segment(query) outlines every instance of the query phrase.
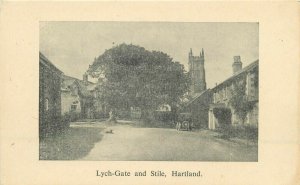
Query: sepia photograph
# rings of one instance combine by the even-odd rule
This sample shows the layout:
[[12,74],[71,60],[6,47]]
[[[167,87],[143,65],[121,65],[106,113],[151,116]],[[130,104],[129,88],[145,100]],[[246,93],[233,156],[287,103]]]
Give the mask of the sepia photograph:
[[39,27],[39,160],[123,161],[190,161],[233,162],[258,162],[259,116],[259,22],[135,22],[41,21]]
[[300,37],[299,2],[227,2],[223,1],[211,2],[206,1],[130,2],[10,2],[0,2],[0,78],[3,82],[0,99],[0,185],[112,185],[116,184],[133,185],[163,184],[168,185],[300,185],[299,146],[300,137],[299,110],[299,60]]

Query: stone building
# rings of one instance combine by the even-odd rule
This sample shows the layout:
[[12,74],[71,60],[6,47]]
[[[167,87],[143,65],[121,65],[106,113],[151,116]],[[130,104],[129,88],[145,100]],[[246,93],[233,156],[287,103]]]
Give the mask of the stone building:
[[61,87],[61,98],[62,104],[61,102],[62,108],[62,114],[70,112],[81,113],[80,97],[79,96],[78,92],[78,88],[75,82],[78,79],[64,75],[63,76]]
[[91,119],[103,117],[104,115],[99,114],[106,114],[105,106],[97,99],[98,93],[96,84],[88,81],[88,75],[84,73],[83,77],[83,81],[76,78],[64,75],[63,76],[63,80],[61,84],[61,88],[62,94],[61,92],[62,106],[62,114],[67,113],[72,113],[73,116],[77,115],[75,119],[82,118],[86,118]]
[[50,135],[56,131],[62,126],[61,119],[61,93],[60,89],[62,72],[56,67],[41,53],[39,53],[39,131],[40,137],[42,137]]
[[191,79],[191,81],[190,94],[192,98],[181,108],[180,112],[191,113],[193,125],[197,128],[207,128],[208,119],[208,115],[209,105],[211,101],[211,91],[208,89],[206,89],[206,80],[204,64],[204,50],[202,49],[199,56],[194,56],[192,50],[193,49],[190,49],[189,56],[188,61],[189,59],[189,71]]
[[192,50],[193,49],[190,49],[189,58],[188,57],[189,63],[189,71],[191,78],[191,83],[190,92],[193,97],[196,93],[200,93],[206,90],[205,67],[204,69],[204,50],[202,49],[201,53],[200,51],[200,56],[194,56]]
[[[243,68],[240,56],[234,56],[234,62],[232,66],[233,70],[233,76],[232,76],[221,83],[217,85],[211,89],[212,95],[212,102],[209,106],[209,121],[208,125],[209,129],[214,129],[223,125],[238,125],[245,124],[250,125],[256,127],[258,126],[258,104],[259,100],[258,91],[258,60]],[[236,88],[242,89],[243,97],[245,97],[247,102],[252,105],[252,109],[246,113],[246,118],[243,123],[243,121],[236,113],[234,109],[230,103],[231,97],[236,96]]]
[[209,106],[212,100],[211,90],[209,88],[201,93],[198,94],[191,99],[187,104],[182,107],[181,112],[186,112],[191,113],[191,117],[193,125],[196,128],[208,128],[208,118],[209,120],[208,114],[209,110]]

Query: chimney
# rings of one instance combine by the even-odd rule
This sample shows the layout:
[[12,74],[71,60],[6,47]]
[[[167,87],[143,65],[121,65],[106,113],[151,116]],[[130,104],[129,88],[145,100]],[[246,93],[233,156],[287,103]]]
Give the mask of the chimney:
[[83,79],[84,83],[88,83],[88,74],[86,72],[83,76]]
[[241,58],[240,56],[234,56],[234,61],[232,65],[233,70],[233,74],[235,74],[241,70],[242,69],[242,65]]

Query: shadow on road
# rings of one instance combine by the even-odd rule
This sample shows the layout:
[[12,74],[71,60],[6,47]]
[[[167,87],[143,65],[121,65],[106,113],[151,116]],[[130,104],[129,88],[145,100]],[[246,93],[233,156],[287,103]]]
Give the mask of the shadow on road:
[[96,142],[99,142],[103,136],[101,132],[103,128],[79,127],[71,127],[64,132],[50,138],[47,138],[40,141],[40,147],[39,156],[40,160],[73,160],[78,159],[87,155],[94,146]]

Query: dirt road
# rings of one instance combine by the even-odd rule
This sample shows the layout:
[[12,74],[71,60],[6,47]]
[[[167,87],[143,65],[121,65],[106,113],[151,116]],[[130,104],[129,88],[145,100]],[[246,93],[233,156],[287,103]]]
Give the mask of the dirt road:
[[249,146],[242,144],[233,143],[233,142],[217,138],[213,136],[213,132],[205,130],[196,132],[179,131],[179,132],[174,129],[158,128],[139,128],[128,125],[117,125],[106,128],[106,130],[113,129],[113,134],[102,132],[103,136],[102,140],[96,143],[93,149],[84,157],[80,160],[100,160],[141,161],[257,161],[257,146]]

